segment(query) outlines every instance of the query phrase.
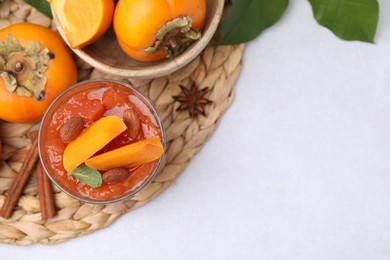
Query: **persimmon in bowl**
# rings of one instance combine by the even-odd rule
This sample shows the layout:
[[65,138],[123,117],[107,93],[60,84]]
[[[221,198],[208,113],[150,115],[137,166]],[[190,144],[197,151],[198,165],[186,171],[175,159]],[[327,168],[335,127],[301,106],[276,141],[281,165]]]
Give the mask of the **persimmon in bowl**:
[[133,196],[152,180],[157,173],[162,163],[164,155],[165,137],[164,127],[157,111],[149,100],[133,87],[123,82],[111,80],[88,80],[76,84],[57,97],[49,107],[44,116],[39,130],[38,149],[42,165],[46,173],[55,184],[65,193],[81,201],[90,203],[105,204],[118,201]]
[[[73,0],[50,0],[54,21],[61,36],[71,49],[82,59],[100,71],[116,76],[138,78],[154,78],[170,74],[191,62],[205,49],[212,39],[217,29],[222,16],[224,5],[224,0],[177,0],[173,1],[163,0],[146,1],[140,0],[85,0],[81,1]],[[184,33],[189,37],[172,40],[178,31],[187,30],[189,26],[191,30]],[[191,21],[184,19],[191,16]],[[69,33],[73,29],[75,33]],[[170,54],[166,53],[167,49]]]

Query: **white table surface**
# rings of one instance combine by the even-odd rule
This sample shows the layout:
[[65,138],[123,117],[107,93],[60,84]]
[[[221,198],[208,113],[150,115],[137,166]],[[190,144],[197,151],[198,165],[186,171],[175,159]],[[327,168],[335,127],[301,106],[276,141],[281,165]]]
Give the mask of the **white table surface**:
[[85,236],[52,246],[37,245],[22,247],[0,244],[0,259],[225,259],[308,259],[373,260],[390,259],[390,0],[380,0],[381,15],[375,45],[358,42],[345,42],[338,39],[328,30],[318,25],[312,17],[312,12],[307,0],[293,0],[281,21],[246,47],[243,70],[236,85],[236,95],[233,103],[224,115],[216,132],[182,174],[169,189],[145,206],[122,217],[109,227]]

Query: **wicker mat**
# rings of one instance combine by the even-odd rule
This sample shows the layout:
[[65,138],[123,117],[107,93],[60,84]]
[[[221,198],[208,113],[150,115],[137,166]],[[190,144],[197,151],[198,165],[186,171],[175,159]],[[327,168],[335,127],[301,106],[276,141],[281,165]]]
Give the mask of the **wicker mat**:
[[[237,46],[209,47],[191,63],[182,69],[168,76],[149,80],[136,80],[113,77],[102,73],[75,57],[79,71],[79,80],[102,78],[118,79],[129,82],[138,88],[154,102],[162,117],[166,130],[167,140],[165,165],[153,181],[134,197],[117,203],[106,205],[97,205],[82,203],[61,192],[53,186],[58,215],[46,221],[42,221],[41,218],[35,173],[31,177],[11,218],[6,220],[0,217],[0,241],[4,243],[23,245],[29,245],[34,243],[47,244],[54,244],[69,239],[84,235],[108,226],[120,216],[145,204],[166,189],[184,169],[191,159],[201,148],[213,132],[221,116],[231,103],[233,96],[233,87],[240,71],[244,45]],[[38,128],[38,124],[13,124],[0,121],[0,135],[3,145],[3,154],[0,163],[0,206],[2,204],[9,188],[31,143],[26,136],[27,132],[34,128]],[[179,104],[173,100],[172,96],[179,95],[181,90],[179,85],[188,86],[194,81],[200,88],[209,86],[210,90],[206,97],[214,102],[206,107],[207,117],[190,118],[187,112],[176,112],[175,110]],[[55,29],[50,20],[20,0],[0,0],[0,29],[12,23],[25,21],[40,24]]]

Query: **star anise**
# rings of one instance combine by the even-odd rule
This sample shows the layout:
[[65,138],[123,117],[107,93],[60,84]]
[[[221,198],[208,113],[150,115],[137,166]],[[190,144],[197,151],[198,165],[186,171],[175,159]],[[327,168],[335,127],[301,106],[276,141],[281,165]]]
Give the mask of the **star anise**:
[[208,91],[208,87],[206,87],[200,90],[198,90],[197,86],[193,83],[189,89],[181,85],[179,85],[182,91],[183,95],[179,96],[173,96],[173,99],[181,103],[179,107],[175,110],[177,111],[184,110],[188,110],[190,117],[194,117],[200,114],[204,116],[206,116],[205,110],[204,107],[209,104],[213,102],[208,99],[204,98],[205,95]]

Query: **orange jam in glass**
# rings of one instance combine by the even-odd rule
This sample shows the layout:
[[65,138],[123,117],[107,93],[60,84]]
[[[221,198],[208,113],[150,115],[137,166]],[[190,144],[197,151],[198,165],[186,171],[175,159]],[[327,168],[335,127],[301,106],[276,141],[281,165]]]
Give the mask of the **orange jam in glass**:
[[[63,168],[63,154],[67,145],[60,140],[59,135],[61,127],[72,117],[79,116],[85,118],[85,129],[102,117],[114,115],[122,118],[125,109],[132,109],[138,113],[141,125],[138,136],[132,139],[126,130],[111,141],[93,156],[98,155],[132,143],[158,136],[164,146],[164,131],[159,117],[151,102],[134,89],[120,82],[106,80],[108,81],[88,81],[80,83],[62,94],[49,108],[42,122],[39,137],[39,150],[42,163],[49,177],[66,193],[80,200],[93,203],[104,203],[113,202],[133,195],[149,182],[156,173],[163,158],[147,163],[129,168],[129,175],[124,179],[117,182],[109,183],[104,182],[100,187],[95,188],[76,180]],[[99,172],[104,175],[104,170]]]

